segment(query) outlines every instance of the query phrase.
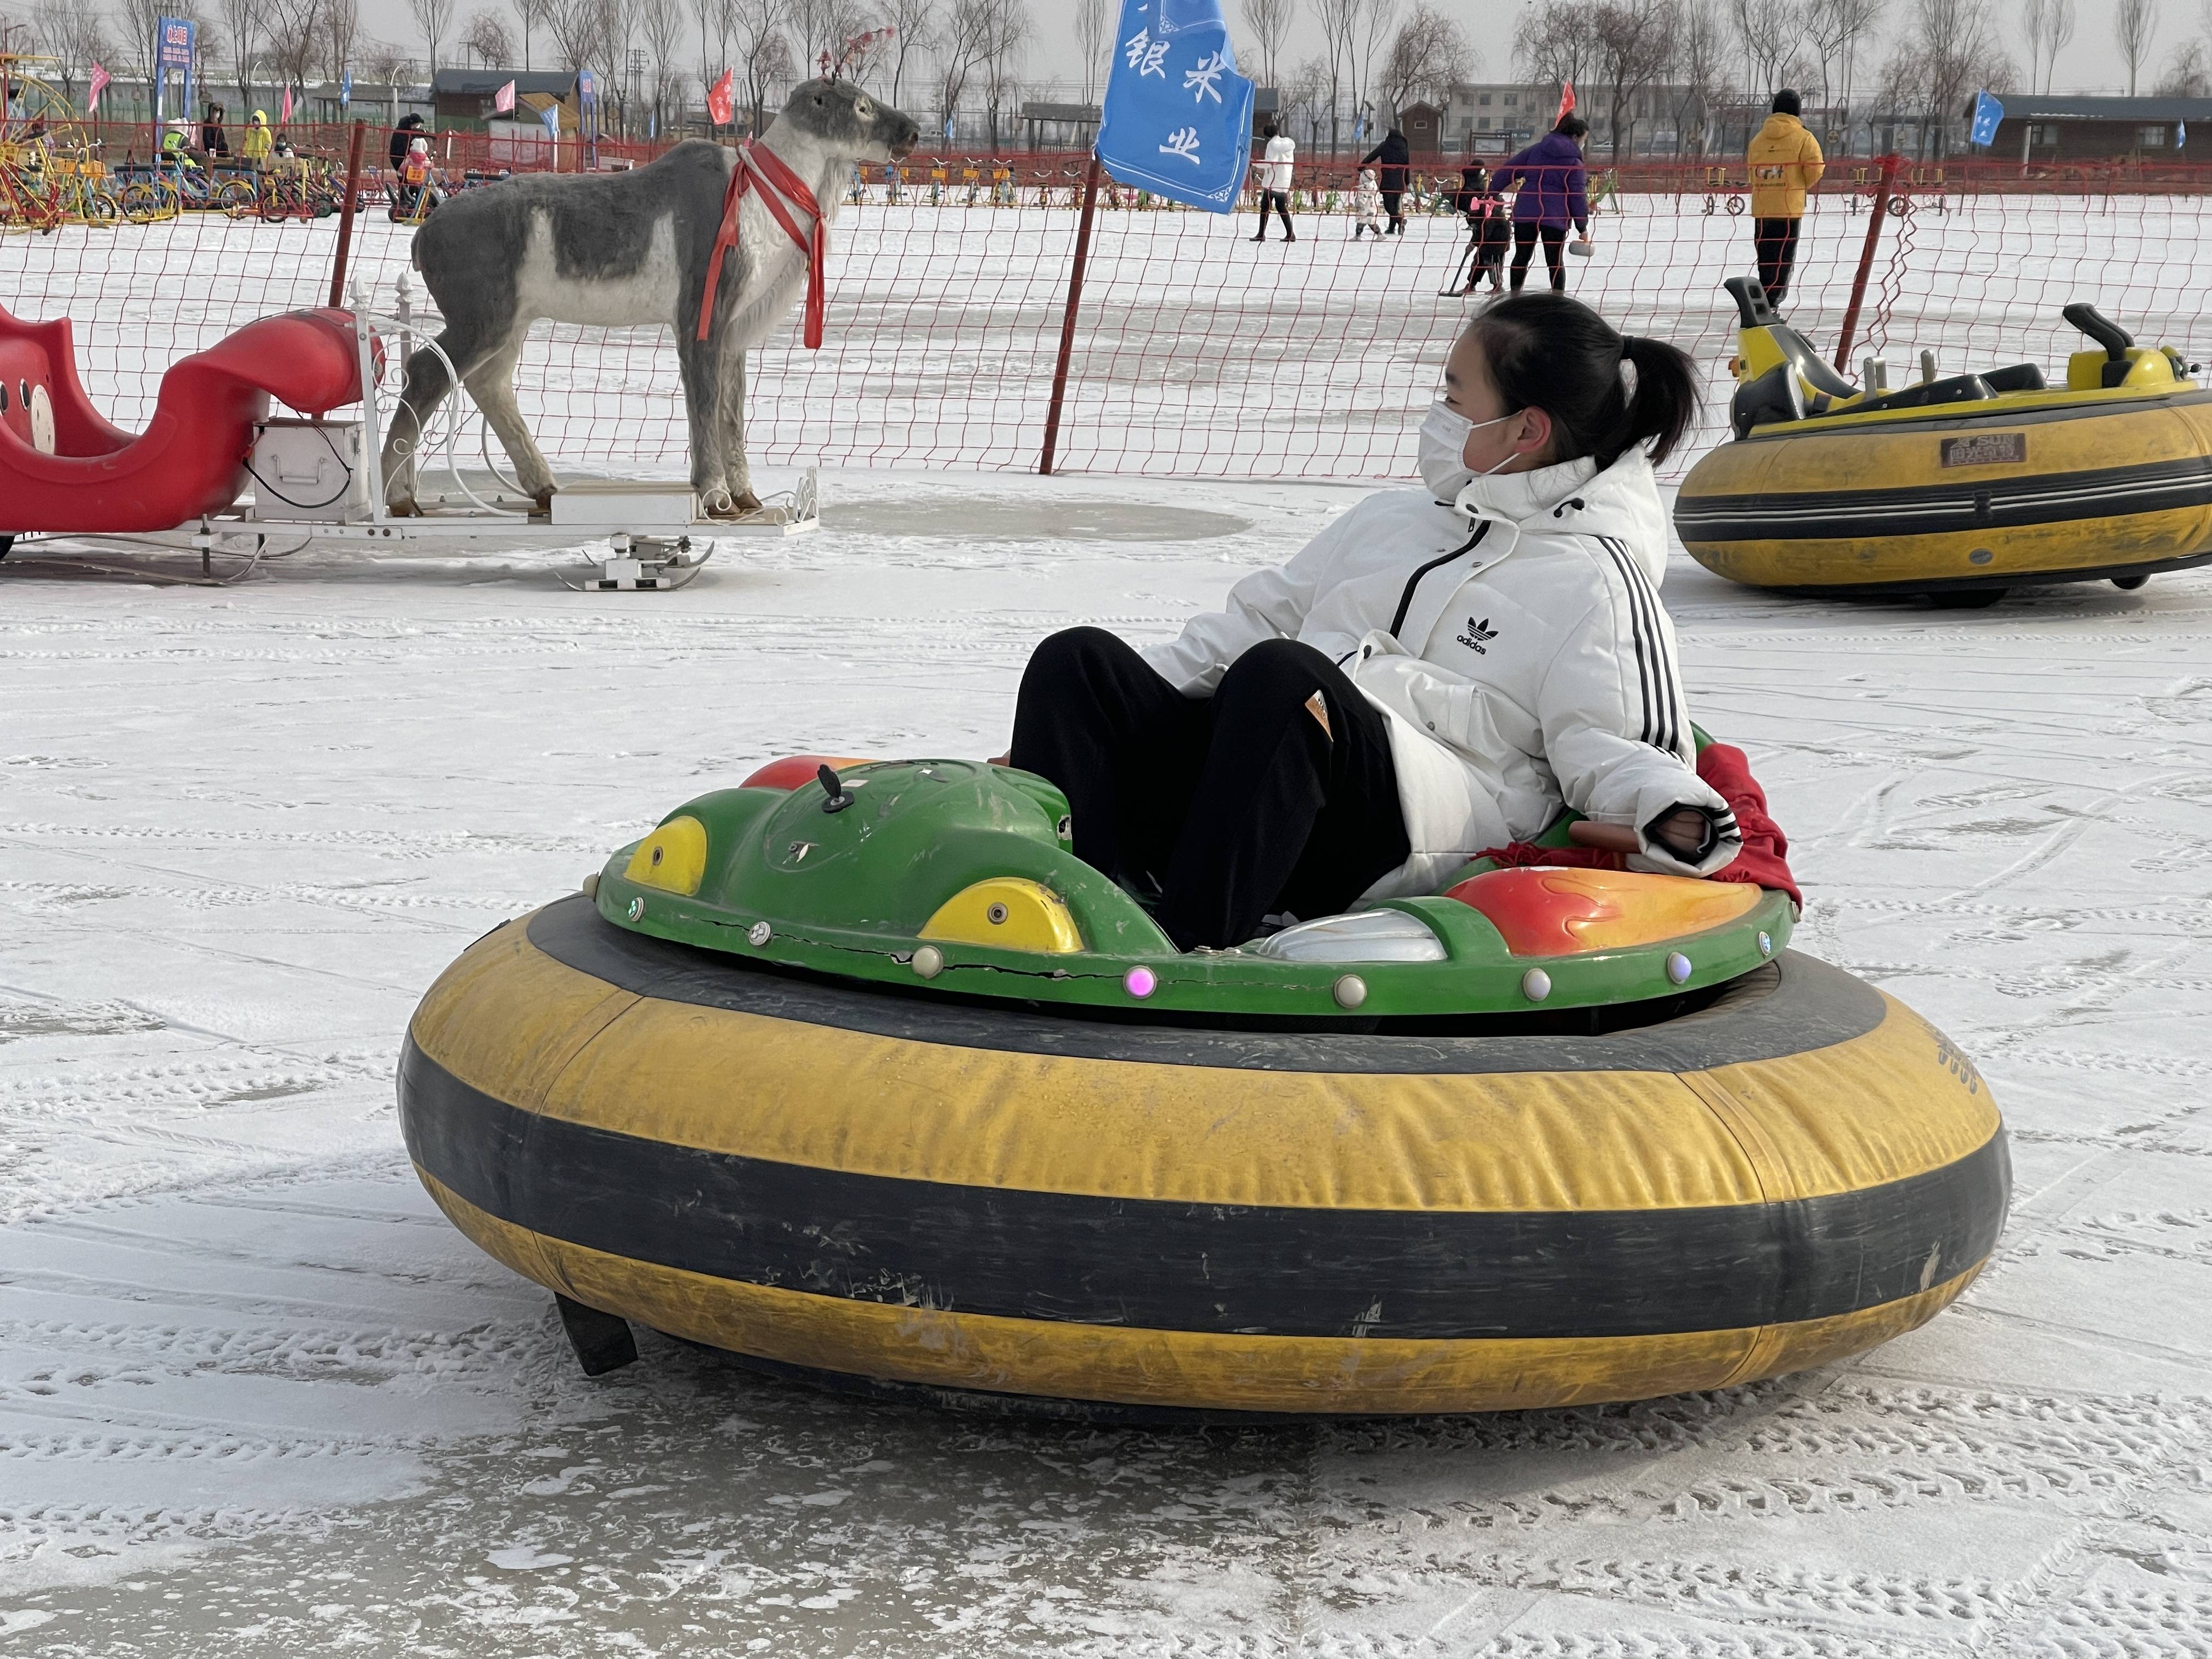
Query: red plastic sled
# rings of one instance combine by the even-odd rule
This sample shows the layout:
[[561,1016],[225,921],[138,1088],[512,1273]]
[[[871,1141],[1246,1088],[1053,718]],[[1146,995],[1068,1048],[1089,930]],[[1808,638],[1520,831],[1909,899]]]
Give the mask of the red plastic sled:
[[272,396],[303,414],[319,416],[360,399],[361,375],[352,313],[331,308],[296,312],[254,321],[212,348],[173,363],[162,378],[152,423],[136,438],[109,423],[89,403],[76,376],[70,319],[26,324],[0,306],[0,538],[27,532],[126,532],[171,530],[230,507],[245,489],[255,425],[268,416]]

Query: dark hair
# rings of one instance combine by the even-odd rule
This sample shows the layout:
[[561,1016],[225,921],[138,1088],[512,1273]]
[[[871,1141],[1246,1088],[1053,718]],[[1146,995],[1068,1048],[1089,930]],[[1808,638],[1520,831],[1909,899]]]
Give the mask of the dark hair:
[[1278,136],[1278,128],[1276,123],[1271,119],[1264,124],[1261,130],[1262,137],[1270,138]]
[[1589,125],[1581,117],[1571,112],[1559,118],[1553,131],[1577,141],[1589,132]]
[[[1515,295],[1491,307],[1468,326],[1483,351],[1486,373],[1510,413],[1526,408],[1542,409],[1553,421],[1552,460],[1556,463],[1590,456],[1607,467],[1632,447],[1646,447],[1652,461],[1663,460],[1681,441],[1698,404],[1695,365],[1684,351],[1662,341],[1619,334],[1588,306],[1555,291]],[[1636,371],[1632,394],[1623,380],[1624,362]]]
[[1801,117],[1802,106],[1801,94],[1793,88],[1785,88],[1778,91],[1772,99],[1771,111]]

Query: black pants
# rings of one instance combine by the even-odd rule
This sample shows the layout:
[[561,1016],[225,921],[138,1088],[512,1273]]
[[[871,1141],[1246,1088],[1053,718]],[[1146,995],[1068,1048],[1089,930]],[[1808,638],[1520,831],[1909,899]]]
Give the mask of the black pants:
[[1472,292],[1481,276],[1487,275],[1494,287],[1501,287],[1507,236],[1504,227],[1490,218],[1468,216],[1471,240],[1468,257],[1467,292]]
[[1264,240],[1267,224],[1267,215],[1271,207],[1279,215],[1285,238],[1295,240],[1289,213],[1287,191],[1266,191],[1262,192],[1260,208],[1261,217],[1258,234],[1253,240]]
[[1516,293],[1522,289],[1533,252],[1540,236],[1553,289],[1565,290],[1564,250],[1565,227],[1557,227],[1532,221],[1516,221],[1514,225],[1515,252],[1510,269],[1510,288]]
[[1401,209],[1403,191],[1386,188],[1380,191],[1381,201],[1388,221],[1386,233],[1404,234],[1405,222]]
[[[1150,878],[1162,890],[1156,919],[1179,948],[1237,945],[1254,937],[1264,916],[1284,909],[1304,918],[1338,913],[1409,855],[1385,719],[1318,650],[1291,640],[1265,641],[1238,657],[1211,699],[1186,698],[1120,639],[1096,628],[1075,628],[1047,638],[1030,658],[1018,695],[1011,763],[1049,779],[1069,797],[1076,854],[1100,871],[1136,883]],[[1309,706],[1317,694],[1328,716],[1326,728]]]
[[1760,218],[1753,221],[1759,282],[1770,303],[1778,305],[1785,295],[1794,267],[1802,220],[1797,218]]

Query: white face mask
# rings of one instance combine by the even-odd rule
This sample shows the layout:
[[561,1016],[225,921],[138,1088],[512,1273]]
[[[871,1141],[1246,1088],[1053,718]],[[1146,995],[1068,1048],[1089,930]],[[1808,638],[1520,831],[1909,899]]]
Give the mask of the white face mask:
[[1455,502],[1460,492],[1476,477],[1495,472],[1513,459],[1511,453],[1479,475],[1466,466],[1463,459],[1466,441],[1474,430],[1515,418],[1513,414],[1481,422],[1472,422],[1437,399],[1419,428],[1418,468],[1423,480],[1438,501]]

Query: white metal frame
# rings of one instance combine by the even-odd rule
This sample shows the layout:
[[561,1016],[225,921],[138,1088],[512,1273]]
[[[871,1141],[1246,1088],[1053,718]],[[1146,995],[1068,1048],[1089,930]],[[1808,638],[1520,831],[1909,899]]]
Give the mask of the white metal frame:
[[[236,580],[249,574],[265,557],[282,557],[314,543],[368,546],[416,544],[504,550],[605,542],[610,553],[579,591],[635,587],[671,589],[688,584],[723,538],[805,533],[819,527],[815,472],[809,469],[785,501],[730,520],[700,517],[695,500],[688,523],[554,523],[536,516],[517,483],[491,458],[489,424],[482,421],[479,446],[485,468],[500,484],[516,493],[513,506],[497,492],[488,501],[464,477],[458,444],[472,408],[454,364],[434,340],[417,338],[409,278],[401,273],[392,313],[375,311],[365,282],[357,275],[351,295],[362,395],[362,469],[368,498],[367,515],[331,520],[262,517],[233,508],[167,532],[141,533],[53,532],[17,538],[19,548],[62,541],[173,547],[200,553],[203,580]],[[444,410],[417,434],[413,465],[419,487],[436,448],[461,501],[453,506],[443,494],[418,515],[394,516],[386,505],[381,453],[386,427],[378,399],[385,386],[376,362],[380,336],[395,337],[401,349],[386,362],[402,366],[417,346],[438,354],[453,387]],[[245,568],[217,579],[212,563],[216,554],[248,558]],[[683,495],[683,487],[644,483],[638,493]],[[271,538],[298,538],[282,555],[268,551]],[[441,419],[447,424],[441,439],[434,439]]]

